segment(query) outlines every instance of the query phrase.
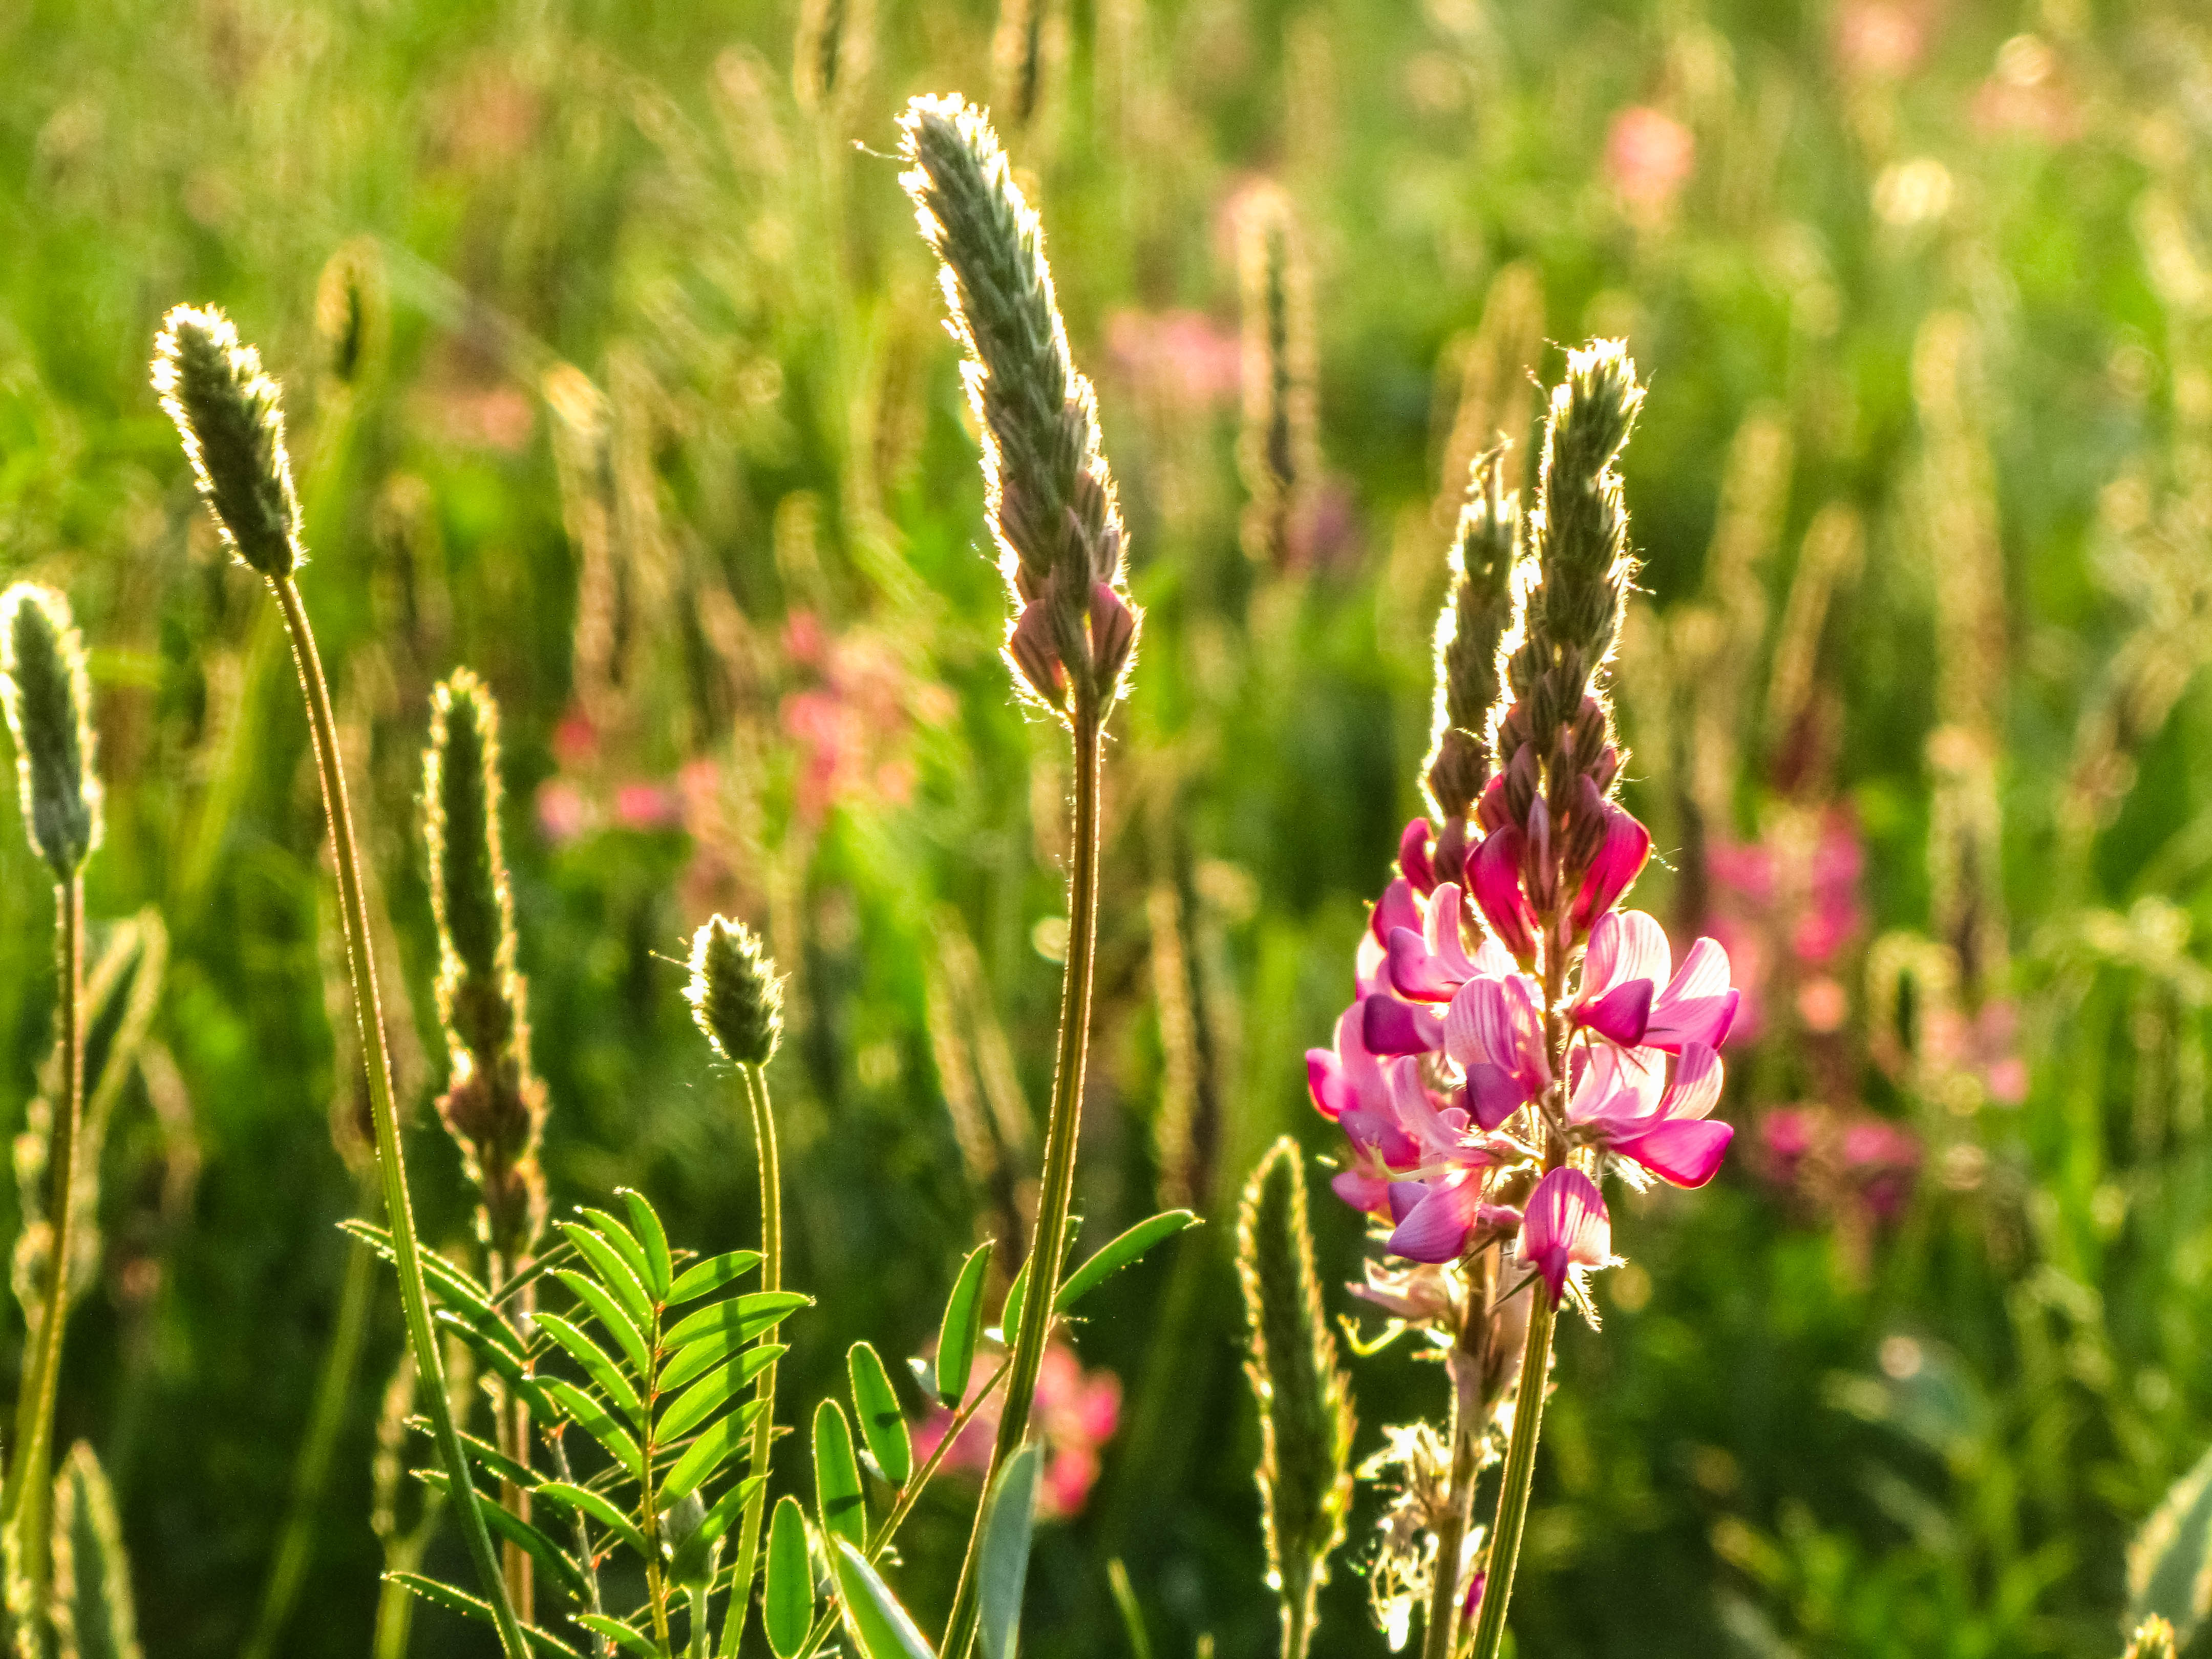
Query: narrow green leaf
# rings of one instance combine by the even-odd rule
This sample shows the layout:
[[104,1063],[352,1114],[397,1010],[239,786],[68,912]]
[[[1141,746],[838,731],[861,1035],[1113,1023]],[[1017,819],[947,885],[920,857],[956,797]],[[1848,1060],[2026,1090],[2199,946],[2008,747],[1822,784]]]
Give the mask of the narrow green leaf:
[[629,1212],[638,1242],[643,1248],[646,1271],[645,1282],[657,1301],[665,1304],[672,1289],[673,1267],[665,1231],[655,1211],[641,1193],[629,1188],[617,1189]]
[[536,1488],[535,1496],[564,1506],[606,1528],[642,1558],[650,1558],[645,1538],[634,1522],[606,1498],[585,1487],[564,1482],[546,1482]]
[[[1000,1329],[1006,1345],[1012,1348],[1021,1323],[1031,1268],[1036,1260],[1037,1251],[1033,1240],[1031,1250],[1016,1275],[1001,1312]],[[1063,1237],[1063,1261],[1067,1249],[1071,1249],[1081,1225],[1082,1218],[1071,1213],[1066,1218]]]
[[52,1596],[50,1603],[58,1659],[143,1659],[137,1635],[130,1570],[112,1488],[88,1442],[76,1441],[55,1477],[52,1510]]
[[664,1444],[681,1438],[709,1418],[753,1381],[761,1370],[787,1351],[781,1346],[763,1345],[748,1350],[738,1358],[714,1370],[663,1409],[654,1436]]
[[766,1481],[765,1474],[748,1476],[732,1486],[707,1511],[696,1535],[703,1544],[709,1545],[723,1537],[738,1520],[746,1504]]
[[[444,1303],[466,1316],[497,1323],[504,1323],[493,1304],[489,1291],[474,1277],[434,1251],[424,1253],[421,1261],[425,1276]],[[342,1231],[368,1244],[387,1261],[392,1260],[393,1249],[389,1231],[384,1227],[356,1219],[340,1224]]]
[[556,1414],[537,1377],[526,1372],[513,1352],[486,1338],[481,1331],[447,1309],[440,1308],[433,1311],[434,1321],[441,1328],[462,1340],[529,1404],[534,1416],[548,1419]]
[[762,1615],[767,1636],[776,1659],[797,1659],[812,1625],[817,1598],[803,1512],[796,1499],[786,1495],[778,1500],[769,1530]]
[[561,1412],[596,1439],[631,1478],[643,1481],[642,1455],[635,1440],[619,1425],[604,1402],[563,1379],[546,1379],[544,1387]]
[[657,1385],[658,1392],[665,1396],[746,1350],[753,1336],[738,1325],[685,1346],[664,1365]]
[[945,1307],[941,1324],[936,1364],[935,1389],[941,1404],[956,1408],[964,1396],[982,1323],[982,1294],[993,1244],[988,1241],[976,1247],[966,1259]]
[[1040,1449],[1033,1440],[1024,1443],[1004,1466],[988,1497],[981,1528],[981,1553],[977,1566],[978,1628],[984,1659],[1015,1659],[1024,1590],[1030,1551],[1040,1458]]
[[[494,1480],[511,1482],[526,1491],[534,1489],[538,1478],[537,1474],[499,1450],[496,1447],[463,1429],[458,1434],[473,1459]],[[434,1427],[428,1417],[418,1413],[407,1419],[407,1427],[428,1438],[434,1435]]]
[[643,1243],[624,1222],[606,1210],[579,1206],[577,1213],[587,1218],[594,1230],[608,1243],[651,1300],[655,1298],[651,1290],[652,1271],[649,1255]]
[[[564,1233],[592,1268],[594,1273],[629,1315],[639,1332],[651,1331],[654,1323],[650,1298],[638,1273],[605,1237],[577,1223],[561,1223]],[[641,1251],[632,1238],[629,1245],[641,1256]]]
[[1108,1562],[1109,1584],[1129,1642],[1132,1659],[1152,1659],[1152,1649],[1140,1607],[1124,1562],[1117,1556]]
[[817,1407],[813,1424],[813,1449],[819,1522],[826,1537],[842,1538],[865,1548],[866,1524],[865,1498],[848,1425],[841,1406],[833,1399],[824,1399]]
[[640,1377],[650,1374],[650,1357],[643,1334],[646,1328],[636,1323],[599,1282],[586,1275],[569,1269],[556,1270],[555,1277],[575,1295],[620,1346]]
[[725,1462],[743,1447],[762,1407],[760,1401],[754,1401],[714,1421],[687,1448],[660,1483],[659,1494],[663,1504],[672,1504],[697,1489]]
[[536,1324],[580,1364],[613,1402],[623,1408],[641,1427],[644,1421],[643,1407],[635,1389],[611,1359],[585,1332],[562,1316],[547,1313],[538,1315]]
[[1064,1314],[1084,1296],[1113,1273],[1135,1262],[1157,1243],[1199,1223],[1200,1218],[1188,1210],[1175,1210],[1157,1214],[1133,1226],[1100,1249],[1064,1280],[1054,1299],[1054,1312]]
[[695,1263],[677,1278],[664,1300],[666,1306],[676,1306],[715,1290],[753,1270],[762,1259],[757,1251],[741,1250],[722,1254]]
[[[588,1592],[584,1573],[570,1555],[540,1529],[511,1513],[503,1504],[486,1498],[479,1505],[489,1529],[526,1551],[562,1589],[578,1600],[586,1599]],[[451,1496],[451,1480],[442,1469],[425,1468],[414,1471],[417,1479],[434,1490]]]
[[574,1615],[574,1622],[593,1633],[614,1642],[627,1651],[639,1656],[639,1659],[662,1659],[660,1650],[649,1637],[623,1622],[602,1614],[582,1613]]
[[2124,1628],[2132,1630],[2153,1613],[2165,1617],[2174,1626],[2177,1650],[2186,1650],[2212,1604],[2212,1450],[2209,1452],[2171,1488],[2131,1543],[2127,1554],[2126,1585],[2129,1599]]
[[[401,1571],[386,1574],[386,1580],[398,1583],[425,1601],[476,1621],[489,1624],[495,1623],[488,1603],[453,1587],[417,1573]],[[520,1626],[533,1647],[558,1659],[580,1659],[574,1650],[551,1633],[535,1626],[525,1624]]]
[[690,1314],[663,1335],[663,1347],[672,1351],[735,1328],[749,1339],[780,1323],[785,1317],[799,1309],[811,1305],[812,1298],[798,1291],[761,1292],[730,1298]]
[[839,1589],[845,1624],[863,1659],[934,1659],[930,1647],[912,1620],[860,1550],[841,1537],[830,1540],[832,1567]]
[[903,1487],[913,1469],[912,1449],[907,1423],[882,1360],[871,1344],[864,1341],[854,1344],[848,1354],[848,1371],[854,1405],[865,1445],[885,1480],[894,1487]]

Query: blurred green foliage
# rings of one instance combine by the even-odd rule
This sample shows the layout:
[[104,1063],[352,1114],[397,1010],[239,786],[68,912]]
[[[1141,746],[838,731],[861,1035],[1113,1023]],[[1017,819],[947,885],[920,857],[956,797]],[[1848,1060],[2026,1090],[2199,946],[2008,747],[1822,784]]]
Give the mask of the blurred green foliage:
[[[2194,7],[1990,0],[1055,0],[1040,21],[1038,101],[1004,137],[1036,187],[1079,360],[1094,375],[1148,609],[1109,763],[1108,874],[1080,1200],[1091,1247],[1157,1205],[1216,1218],[1099,1291],[1077,1340],[1124,1380],[1121,1425],[1084,1511],[1042,1528],[1024,1632],[1040,1655],[1120,1651],[1105,1564],[1125,1559],[1157,1645],[1271,1641],[1224,1206],[1279,1132],[1328,1151],[1298,1053],[1347,995],[1362,900],[1379,888],[1427,741],[1428,642],[1456,461],[1531,409],[1542,343],[1624,332],[1651,385],[1626,493],[1649,564],[1620,667],[1633,804],[1668,866],[1638,901],[1687,931],[1766,939],[1755,1037],[1731,1055],[1738,1156],[1711,1191],[1623,1206],[1606,1333],[1565,1337],[1514,1620],[1527,1653],[2087,1655],[2118,1646],[2123,1548],[2212,1433],[2203,957],[2212,874],[2212,40]],[[157,908],[173,943],[161,1005],[106,1151],[101,1285],[73,1328],[58,1443],[83,1437],[111,1474],[157,1656],[234,1650],[252,1628],[320,1367],[360,1192],[313,769],[274,616],[219,553],[146,383],[156,319],[181,300],[220,303],[284,380],[312,556],[301,579],[356,750],[426,1237],[466,1249],[471,1205],[434,1096],[434,939],[416,823],[432,684],[474,668],[506,717],[507,828],[556,1206],[652,1193],[680,1241],[713,1250],[757,1237],[745,1127],[678,995],[686,930],[717,907],[762,927],[793,979],[777,1069],[798,1321],[783,1397],[804,1412],[863,1336],[887,1356],[932,1337],[971,1243],[1018,1215],[1051,1060],[1063,778],[999,657],[981,488],[926,254],[884,155],[908,93],[1016,85],[988,0],[874,0],[825,40],[818,8],[28,0],[0,14],[0,573],[64,586],[93,647],[107,842],[89,870],[97,924]],[[1272,545],[1239,524],[1237,202],[1274,179],[1293,205],[1310,298],[1320,468],[1298,537]],[[283,1650],[364,1650],[383,1559],[368,1521],[377,1403],[401,1347],[396,1306],[376,1312]],[[0,1099],[14,1124],[52,1041],[48,883],[0,805]],[[1819,951],[1782,927],[1813,825],[1864,858]],[[1353,1366],[1364,1455],[1382,1423],[1442,1411],[1440,1370],[1398,1352]],[[933,1495],[893,1577],[926,1625],[941,1617],[967,1509]],[[1378,1651],[1356,1574],[1324,1602],[1322,1650]],[[1352,1218],[1316,1206],[1325,1280],[1356,1273]],[[422,1655],[475,1652],[481,1633],[416,1620]]]

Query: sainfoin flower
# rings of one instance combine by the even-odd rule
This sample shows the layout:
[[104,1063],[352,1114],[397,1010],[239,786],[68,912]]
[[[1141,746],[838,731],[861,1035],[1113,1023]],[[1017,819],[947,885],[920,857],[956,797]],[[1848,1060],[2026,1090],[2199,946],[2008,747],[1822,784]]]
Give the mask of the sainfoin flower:
[[[1100,1471],[1099,1449],[1118,1427],[1121,1382],[1109,1370],[1086,1370],[1072,1348],[1056,1340],[1047,1347],[1041,1366],[1033,1415],[1046,1449],[1046,1462],[1037,1489],[1037,1512],[1044,1518],[1065,1518],[1080,1512]],[[948,1467],[970,1470],[980,1476],[987,1468],[998,1424],[1000,1395],[993,1394],[964,1426],[944,1460]],[[915,1456],[924,1460],[935,1451],[951,1425],[954,1413],[939,1406],[911,1429]],[[996,1357],[979,1357],[968,1389],[970,1398],[985,1386],[996,1367]]]

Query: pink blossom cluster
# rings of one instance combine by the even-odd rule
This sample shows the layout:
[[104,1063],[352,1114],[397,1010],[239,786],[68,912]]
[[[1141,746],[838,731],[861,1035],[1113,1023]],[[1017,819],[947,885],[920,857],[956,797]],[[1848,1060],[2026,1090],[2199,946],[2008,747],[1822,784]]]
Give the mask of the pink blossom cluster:
[[1859,890],[1866,860],[1856,823],[1849,811],[1832,807],[1817,816],[1793,813],[1777,818],[1757,842],[1719,842],[1708,850],[1705,866],[1711,884],[1712,913],[1706,924],[1727,951],[1742,992],[1742,1001],[1727,1041],[1739,1048],[1758,1040],[1769,1028],[1769,1002],[1778,994],[1793,997],[1795,1012],[1806,1030],[1822,1035],[1840,1030],[1849,1016],[1850,996],[1839,975],[1844,956],[1866,925]]
[[[1689,1188],[1713,1177],[1734,1131],[1710,1116],[1722,1093],[1718,1051],[1739,1005],[1723,947],[1702,938],[1676,966],[1665,933],[1650,915],[1615,908],[1649,856],[1649,833],[1606,793],[1617,766],[1610,744],[1587,766],[1555,765],[1551,789],[1539,787],[1530,745],[1522,744],[1512,763],[1487,783],[1473,823],[1454,818],[1435,836],[1425,818],[1407,826],[1395,877],[1376,905],[1355,957],[1356,998],[1338,1022],[1334,1048],[1309,1051],[1309,1085],[1318,1109],[1346,1131],[1351,1158],[1332,1183],[1339,1197],[1390,1227],[1387,1249],[1410,1261],[1445,1262],[1501,1241],[1560,1298],[1571,1273],[1610,1261],[1610,1220],[1595,1176],[1609,1169]],[[1602,722],[1589,704],[1580,726]]]
[[[1099,1449],[1117,1429],[1121,1404],[1121,1382],[1109,1370],[1086,1370],[1069,1345],[1055,1340],[1045,1349],[1031,1415],[1048,1454],[1038,1490],[1038,1514],[1045,1518],[1066,1518],[1080,1512],[1100,1472]],[[994,1392],[963,1427],[945,1456],[944,1467],[968,1470],[980,1476],[987,1471],[998,1427],[1002,1395]],[[911,1433],[916,1458],[926,1459],[935,1452],[953,1422],[954,1413],[938,1406],[913,1427]],[[979,1355],[968,1389],[970,1401],[998,1369],[989,1353]]]

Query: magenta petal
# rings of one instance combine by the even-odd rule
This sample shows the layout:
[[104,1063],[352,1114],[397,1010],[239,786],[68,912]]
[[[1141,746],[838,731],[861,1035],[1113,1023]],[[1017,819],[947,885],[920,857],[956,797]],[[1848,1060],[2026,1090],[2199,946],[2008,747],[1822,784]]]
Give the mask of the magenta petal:
[[1421,895],[1426,896],[1437,886],[1437,878],[1428,849],[1431,829],[1425,817],[1417,817],[1408,823],[1402,833],[1398,861],[1402,874]]
[[1516,957],[1525,959],[1534,955],[1533,915],[1521,887],[1519,866],[1525,839],[1518,830],[1510,826],[1486,838],[1467,863],[1474,897],[1497,938]]
[[1393,1223],[1401,1221],[1427,1195],[1430,1189],[1428,1184],[1423,1182],[1401,1180],[1389,1182],[1389,1208]]
[[1401,876],[1389,884],[1370,915],[1370,933],[1378,944],[1387,946],[1391,933],[1401,927],[1421,933],[1425,920],[1422,908],[1407,880]]
[[1699,1188],[1714,1177],[1735,1131],[1729,1124],[1699,1119],[1666,1121],[1645,1134],[1615,1146],[1616,1152],[1638,1163],[1671,1184],[1681,1188]]
[[1550,1170],[1539,1182],[1526,1207],[1520,1249],[1521,1257],[1536,1269],[1550,1290],[1554,1305],[1560,1300],[1570,1270],[1575,1266],[1600,1267],[1610,1255],[1610,1223],[1601,1194],[1587,1175],[1570,1166]]
[[1436,1002],[1449,1001],[1464,979],[1449,975],[1442,959],[1431,951],[1422,935],[1402,927],[1393,930],[1389,941],[1389,981],[1401,996],[1419,1000]]
[[1354,1170],[1345,1170],[1333,1176],[1330,1182],[1332,1189],[1340,1199],[1354,1209],[1370,1214],[1379,1213],[1388,1206],[1391,1183],[1375,1176]]
[[1306,1053],[1309,1088],[1316,1107],[1324,1117],[1334,1121],[1347,1107],[1356,1103],[1356,1093],[1345,1074],[1343,1064],[1333,1051],[1313,1048]]
[[1364,1005],[1363,1042],[1369,1053],[1379,1056],[1412,1055],[1432,1052],[1443,1047],[1443,1026],[1437,1016],[1389,996],[1378,994],[1367,997]]
[[1024,606],[1010,633],[1006,647],[1007,654],[1040,695],[1057,704],[1065,696],[1065,678],[1053,634],[1047,600],[1041,599]]
[[1578,927],[1587,929],[1597,917],[1607,912],[1639,874],[1648,857],[1651,844],[1649,831],[1625,809],[1613,805],[1607,811],[1605,838],[1583,878],[1574,908],[1574,918]]
[[1620,985],[1578,1012],[1579,1024],[1618,1044],[1632,1047],[1644,1042],[1656,988],[1649,979],[1635,979]]
[[1107,681],[1117,677],[1128,658],[1136,632],[1136,616],[1128,605],[1106,582],[1093,584],[1090,612],[1092,657],[1096,672]]
[[1480,1185],[1471,1180],[1433,1185],[1401,1218],[1386,1245],[1389,1252],[1410,1261],[1435,1263],[1454,1261],[1463,1252],[1480,1207]]
[[1468,1109],[1476,1122],[1486,1131],[1496,1130],[1533,1097],[1511,1075],[1498,1066],[1483,1061],[1468,1068],[1464,1095]]

